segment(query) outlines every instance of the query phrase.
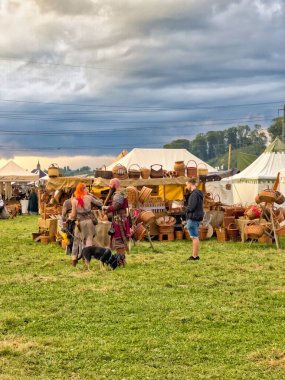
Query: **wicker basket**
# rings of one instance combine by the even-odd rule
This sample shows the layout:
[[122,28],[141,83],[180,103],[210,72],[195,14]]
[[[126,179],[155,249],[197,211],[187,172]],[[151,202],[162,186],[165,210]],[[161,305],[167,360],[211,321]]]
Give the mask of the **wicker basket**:
[[280,204],[284,203],[285,202],[285,198],[283,194],[278,191],[275,191],[275,203]]
[[142,169],[141,167],[141,177],[144,179],[148,179],[150,176],[150,171],[152,171],[148,168],[143,167]]
[[[139,179],[141,174],[141,170],[139,166],[140,165],[135,164],[131,164],[128,171],[128,177],[131,179]],[[135,166],[139,168],[137,169],[132,169],[133,166]]]
[[[189,160],[186,165],[186,171],[187,177],[192,178],[196,178],[197,176],[197,165],[196,161],[193,160]],[[191,162],[194,163],[194,166],[189,166],[187,165]]]
[[[163,178],[163,175],[164,173],[162,165],[158,164],[153,164],[155,165],[151,165],[150,176],[152,178]],[[155,169],[153,168],[154,166],[159,167],[159,169]]]
[[176,173],[177,171],[177,176],[185,176],[185,171],[186,165],[185,167],[184,161],[175,161],[174,168],[173,168]]
[[152,211],[148,210],[142,210],[138,218],[138,222],[142,222],[144,225],[148,225],[155,221],[156,216],[155,215]]
[[50,165],[48,169],[48,176],[52,178],[54,177],[58,177],[60,173],[59,171],[59,167],[58,164],[54,163]]
[[41,243],[46,243],[44,244],[50,243],[50,236],[46,235],[41,235],[40,239]]
[[283,221],[284,221],[284,215],[282,211],[283,210],[278,209],[276,210],[274,211],[276,212],[274,212],[276,220],[280,223]]
[[94,177],[97,178],[111,179],[113,175],[112,171],[108,171],[107,172],[106,167],[107,166],[103,165],[102,168],[99,168],[95,169],[94,173]]
[[128,179],[128,175],[127,168],[124,166],[120,164],[118,164],[114,166],[112,170],[113,178],[116,178],[122,180]]
[[132,186],[128,186],[126,189],[127,193],[128,203],[131,205],[136,206],[136,205],[138,202],[139,193],[136,187]]
[[175,239],[178,240],[183,240],[184,236],[184,232],[182,231],[177,230],[176,232],[175,230]]
[[[208,169],[206,164],[204,163],[199,163],[197,167],[198,176],[200,177],[203,176],[207,176],[208,174]],[[205,167],[199,167],[199,165],[203,165]]]
[[224,216],[224,227],[227,228],[228,228],[228,226],[234,222],[235,218],[235,216]]
[[244,226],[244,233],[249,237],[253,239],[257,239],[261,237],[263,235],[264,231],[264,226],[257,224],[249,224]]
[[186,240],[191,240],[190,234],[187,228],[185,228],[184,231],[184,235]]
[[235,223],[230,223],[228,226],[227,230],[228,236],[230,240],[237,241],[239,238],[239,231],[236,227]]
[[143,186],[141,190],[139,192],[138,201],[143,204],[145,201],[149,198],[152,191],[152,189],[147,187]]
[[199,234],[199,240],[204,241],[202,240],[206,240],[208,231],[208,227],[204,226],[199,226],[199,230],[198,228]]
[[215,229],[217,237],[217,240],[220,241],[228,241],[229,239],[228,235],[227,230],[228,229],[220,227]]
[[141,241],[144,237],[145,236],[147,231],[146,232],[146,228],[143,225],[143,223],[139,223],[135,228],[132,236],[135,241]]
[[276,198],[275,193],[275,191],[270,189],[266,189],[262,191],[261,190],[258,195],[261,202],[271,203],[275,202]]
[[284,236],[285,234],[285,226],[283,226],[279,227],[276,231],[277,235],[280,236]]
[[244,215],[250,220],[252,220],[260,217],[261,213],[260,214],[260,209],[255,205],[250,206],[245,212]]

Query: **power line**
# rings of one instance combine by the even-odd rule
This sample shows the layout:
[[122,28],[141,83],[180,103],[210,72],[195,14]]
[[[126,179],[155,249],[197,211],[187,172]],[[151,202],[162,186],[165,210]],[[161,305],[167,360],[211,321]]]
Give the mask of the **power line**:
[[161,111],[184,110],[194,110],[215,109],[245,107],[261,106],[279,104],[284,104],[284,100],[279,101],[267,102],[254,103],[242,104],[220,105],[210,106],[204,106],[200,105],[194,106],[160,107],[133,106],[119,105],[93,104],[71,103],[50,102],[34,101],[23,100],[9,99],[0,98],[0,102],[18,103],[31,104],[54,105],[61,106],[67,106],[90,107],[115,108],[120,108],[125,107],[128,112],[132,110],[142,111]]

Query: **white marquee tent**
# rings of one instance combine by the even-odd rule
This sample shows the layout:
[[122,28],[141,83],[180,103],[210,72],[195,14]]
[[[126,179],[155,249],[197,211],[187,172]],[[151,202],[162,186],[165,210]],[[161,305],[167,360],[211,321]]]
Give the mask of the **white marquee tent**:
[[[150,168],[150,166],[155,164],[162,165],[163,169],[169,171],[173,171],[175,161],[184,161],[185,164],[191,160],[195,161],[201,168],[207,166],[209,173],[217,171],[215,169],[185,149],[154,149],[134,148],[133,150],[123,157],[115,162],[114,162],[107,167],[107,170],[111,170],[115,165],[120,164],[124,166],[129,169],[131,165],[137,164],[141,167],[145,167]],[[193,167],[193,162],[188,164]],[[154,169],[158,169],[156,166]]]
[[5,198],[8,199],[11,197],[12,190],[11,185],[12,182],[26,182],[36,181],[39,179],[38,175],[32,173],[26,170],[18,165],[14,162],[13,161],[9,161],[8,163],[1,168],[0,169],[0,180],[1,194],[3,190],[2,186],[5,184]]
[[260,191],[273,186],[279,172],[283,169],[285,169],[285,144],[280,139],[276,138],[254,162],[241,172],[229,178],[222,179],[221,184],[229,183],[232,185],[233,199],[233,203],[238,203],[245,204],[254,202],[255,198],[259,191]]

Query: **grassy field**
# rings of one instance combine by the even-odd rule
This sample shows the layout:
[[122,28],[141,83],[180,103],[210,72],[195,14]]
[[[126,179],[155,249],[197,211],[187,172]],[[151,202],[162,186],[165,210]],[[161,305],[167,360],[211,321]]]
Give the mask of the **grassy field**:
[[30,234],[37,231],[37,217],[24,216],[11,220],[0,220],[0,244],[1,248],[0,287],[0,379],[74,379],[260,379],[285,379],[285,252],[268,245],[241,243],[219,243],[214,240],[202,243],[201,261],[190,262],[186,260],[191,250],[191,243],[187,241],[155,243],[156,253],[151,251],[147,242],[135,247],[127,259],[127,268],[101,273],[95,261],[90,272],[84,271],[81,263],[77,268],[71,267],[70,260],[59,246],[52,244],[46,245],[33,242]]

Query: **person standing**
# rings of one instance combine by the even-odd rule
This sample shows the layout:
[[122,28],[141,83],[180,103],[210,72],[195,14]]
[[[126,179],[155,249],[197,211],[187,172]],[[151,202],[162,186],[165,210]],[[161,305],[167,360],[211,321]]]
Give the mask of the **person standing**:
[[103,206],[102,210],[108,213],[112,213],[112,222],[113,234],[111,238],[111,248],[114,249],[119,257],[119,264],[124,266],[126,262],[125,253],[129,251],[129,242],[131,234],[129,222],[127,217],[128,201],[125,195],[120,188],[120,182],[118,178],[114,178],[110,180],[109,188],[112,194],[112,201],[111,205],[107,206]]
[[96,232],[95,227],[97,220],[94,215],[92,211],[92,205],[96,206],[101,209],[102,207],[102,202],[94,196],[89,195],[86,187],[84,183],[79,183],[76,188],[74,196],[71,200],[72,209],[70,214],[68,218],[77,222],[76,226],[74,230],[74,239],[72,247],[72,265],[76,267],[78,260],[78,255],[83,247],[93,246],[93,239]]
[[38,198],[35,187],[34,189],[33,187],[29,196],[28,207],[28,212],[31,214],[38,214]]
[[203,194],[197,187],[197,183],[196,179],[192,178],[187,180],[186,184],[186,188],[190,193],[190,194],[187,200],[186,208],[186,212],[187,228],[189,232],[192,243],[192,255],[187,260],[200,260],[199,253],[200,246],[199,237],[199,225],[202,220],[204,216],[203,203]]

